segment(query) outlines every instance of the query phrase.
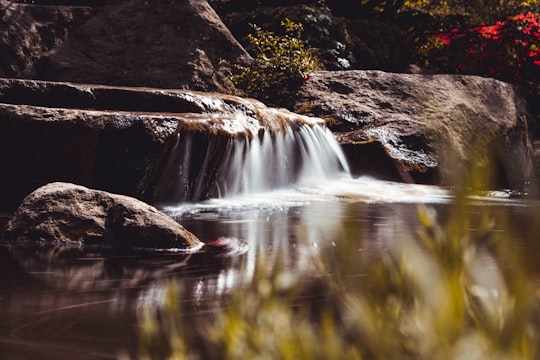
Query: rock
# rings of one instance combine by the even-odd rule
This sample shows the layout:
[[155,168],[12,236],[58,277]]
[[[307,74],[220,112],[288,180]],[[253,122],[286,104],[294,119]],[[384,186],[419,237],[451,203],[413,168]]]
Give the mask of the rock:
[[[189,181],[197,181],[198,197],[194,201],[216,196],[215,177],[224,166],[225,146],[231,147],[235,139],[251,138],[267,131],[271,133],[281,131],[291,123],[297,126],[305,124],[312,125],[322,120],[305,117],[283,110],[269,108],[257,101],[229,95],[181,90],[102,86],[9,79],[0,79],[0,169],[5,176],[0,177],[0,211],[14,211],[25,196],[41,186],[58,181],[74,183],[92,188],[135,197],[150,203],[173,201],[171,194],[181,187],[175,178],[169,181],[163,179],[166,167],[179,165],[171,163],[171,159],[184,156],[178,153],[179,139],[189,139],[190,167],[193,176]],[[198,171],[204,161],[209,171]],[[179,172],[176,168],[167,172]]]
[[55,109],[24,105],[14,105],[0,104],[0,166],[5,176],[0,177],[0,206],[2,211],[11,211],[17,207],[25,196],[37,188],[50,182],[59,181],[71,182],[128,195],[137,194],[139,184],[152,160],[158,157],[167,141],[177,131],[178,119],[167,117],[69,109]]
[[[462,177],[466,168],[473,164],[488,172],[495,181],[495,185],[521,190],[533,179],[532,148],[529,130],[530,115],[525,102],[513,86],[500,81],[473,76],[449,75],[401,74],[376,71],[356,71],[326,72],[313,72],[308,80],[300,89],[296,104],[297,111],[324,118],[343,146],[356,173],[372,173],[384,178],[443,184],[456,184]],[[489,163],[489,156],[494,158],[495,162]]]
[[229,31],[218,16],[205,0],[169,1],[156,2],[143,0],[123,1],[112,1],[89,20],[80,26],[68,41],[44,54],[35,65],[34,72],[28,73],[29,77],[45,80],[64,81],[131,86],[146,86],[166,88],[187,88],[195,90],[229,92],[234,90],[220,65],[224,59],[232,64],[249,62],[250,57]]
[[90,189],[79,185],[57,182],[41,187],[27,196],[8,223],[4,235],[5,240],[36,240],[61,245],[69,244],[80,245],[108,245],[116,248],[169,249],[196,250],[204,245],[197,237],[166,215],[153,207],[133,198]]
[[39,6],[14,3],[7,0],[0,0],[0,72],[1,76],[20,77],[26,71],[46,52],[61,45],[73,32],[78,26],[95,14],[97,10],[89,7],[75,6]]

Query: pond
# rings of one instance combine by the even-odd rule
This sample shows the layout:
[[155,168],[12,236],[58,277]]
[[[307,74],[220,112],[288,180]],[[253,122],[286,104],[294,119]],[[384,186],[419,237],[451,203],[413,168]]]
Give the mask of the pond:
[[[221,237],[233,237],[247,242],[247,252],[221,258],[187,257],[182,254],[138,254],[118,256],[92,249],[72,254],[69,249],[38,247],[27,245],[0,244],[0,351],[2,359],[116,359],[120,357],[135,358],[138,350],[138,312],[145,307],[160,306],[165,300],[166,284],[172,277],[182,284],[182,302],[191,310],[183,315],[204,318],[223,307],[230,293],[252,279],[261,258],[268,264],[280,263],[283,268],[307,279],[313,275],[318,258],[338,255],[333,249],[343,237],[353,238],[356,244],[352,256],[365,257],[374,256],[415,233],[419,226],[417,210],[420,203],[436,210],[442,219],[451,209],[452,192],[438,187],[387,182],[362,177],[354,179],[348,178],[247,196],[167,207],[163,209],[205,242]],[[540,271],[537,261],[539,246],[525,231],[540,212],[540,202],[507,198],[505,192],[476,198],[470,212],[477,214],[487,209],[493,214],[504,213],[519,230],[509,246],[528,256],[524,262],[527,269],[536,276]]]

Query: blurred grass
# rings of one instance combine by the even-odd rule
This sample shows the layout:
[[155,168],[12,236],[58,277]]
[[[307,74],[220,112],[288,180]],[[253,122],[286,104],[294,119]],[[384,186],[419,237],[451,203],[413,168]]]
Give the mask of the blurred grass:
[[[508,217],[490,215],[486,206],[480,213],[471,211],[469,197],[479,179],[471,176],[465,183],[443,223],[433,208],[418,204],[418,227],[397,223],[387,234],[384,244],[366,255],[359,251],[369,241],[359,238],[359,229],[344,220],[340,230],[335,235],[335,246],[313,257],[316,271],[309,279],[288,270],[281,263],[271,263],[260,256],[254,276],[250,283],[234,291],[224,307],[204,321],[191,317],[180,316],[179,283],[172,282],[168,285],[167,298],[162,308],[144,309],[141,313],[140,349],[141,359],[500,359],[539,359],[536,299],[534,280],[523,265],[522,256],[513,244],[515,233]],[[297,238],[307,237],[308,229],[298,228]],[[530,236],[538,236],[538,225],[531,224]]]

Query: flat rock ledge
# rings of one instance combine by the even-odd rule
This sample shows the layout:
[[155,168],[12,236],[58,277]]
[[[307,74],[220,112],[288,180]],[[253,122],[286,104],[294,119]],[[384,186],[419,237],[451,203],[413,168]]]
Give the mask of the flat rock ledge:
[[3,238],[9,241],[38,241],[58,245],[81,245],[110,246],[116,249],[158,249],[174,251],[197,251],[204,245],[197,237],[167,215],[153,207],[134,198],[91,189],[70,183],[56,182],[39,188],[26,197],[6,226]]

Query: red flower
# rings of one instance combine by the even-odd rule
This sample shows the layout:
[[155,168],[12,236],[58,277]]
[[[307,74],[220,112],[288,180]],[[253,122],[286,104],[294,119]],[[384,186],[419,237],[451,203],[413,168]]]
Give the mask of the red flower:
[[[452,29],[434,36],[443,46],[435,47],[440,61],[443,68],[452,69],[460,73],[475,74],[494,77],[507,81],[523,84],[531,84],[531,79],[536,79],[540,77],[540,46],[537,41],[540,37],[540,14],[528,13],[508,17],[506,20],[490,25],[481,24],[481,26],[471,29]],[[438,58],[430,59],[430,63],[436,63]]]

